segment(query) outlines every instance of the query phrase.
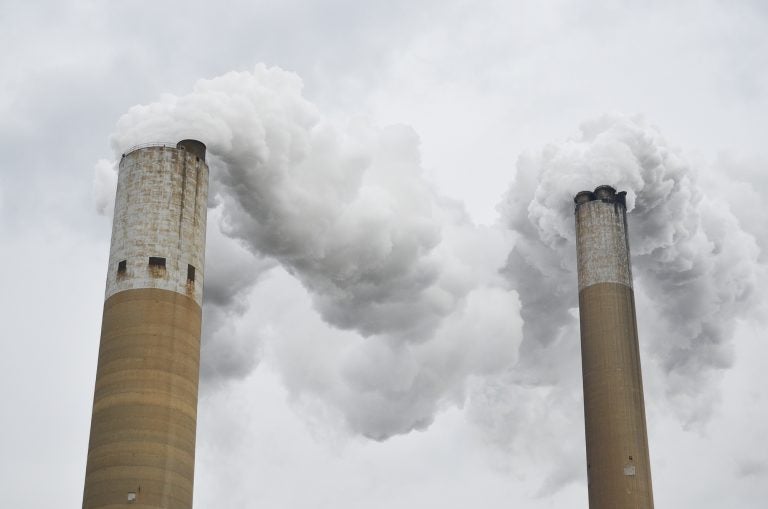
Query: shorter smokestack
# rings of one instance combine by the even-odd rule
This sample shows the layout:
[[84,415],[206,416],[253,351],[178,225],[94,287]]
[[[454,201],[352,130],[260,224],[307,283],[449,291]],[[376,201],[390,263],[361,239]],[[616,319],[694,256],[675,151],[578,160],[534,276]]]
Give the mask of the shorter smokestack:
[[653,500],[641,371],[629,247],[627,232],[625,192],[617,192],[612,186],[602,185],[592,191],[581,191],[575,197],[578,278],[589,503],[590,509],[653,509]]

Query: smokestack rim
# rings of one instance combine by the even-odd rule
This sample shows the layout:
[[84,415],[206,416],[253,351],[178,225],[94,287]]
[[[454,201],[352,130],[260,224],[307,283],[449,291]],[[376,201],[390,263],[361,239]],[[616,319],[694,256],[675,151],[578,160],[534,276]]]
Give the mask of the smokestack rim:
[[613,186],[607,185],[601,185],[595,188],[594,193],[597,199],[605,200],[609,200],[613,201],[616,196],[616,190]]
[[579,205],[590,201],[594,201],[596,198],[595,194],[591,191],[580,191],[575,195],[574,200],[574,204]]
[[175,148],[176,144],[172,142],[162,142],[157,141],[153,142],[147,142],[140,144],[134,145],[125,150],[122,154],[122,158],[125,158],[126,156],[131,154],[142,149],[151,148]]
[[197,156],[200,160],[205,161],[206,151],[206,145],[199,140],[191,139],[183,139],[176,144],[177,149],[185,150]]
[[617,192],[613,186],[607,185],[600,185],[593,191],[581,191],[576,194],[574,198],[575,208],[577,209],[582,205],[595,201],[600,201],[606,203],[611,203],[624,205],[626,208],[626,191]]

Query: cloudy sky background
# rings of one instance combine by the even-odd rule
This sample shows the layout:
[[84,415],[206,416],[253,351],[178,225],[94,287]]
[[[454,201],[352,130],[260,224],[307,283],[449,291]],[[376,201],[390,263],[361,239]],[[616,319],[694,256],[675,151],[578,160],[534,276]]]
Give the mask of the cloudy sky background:
[[587,507],[571,199],[574,192],[608,182],[630,192],[632,245],[656,506],[762,508],[768,495],[768,463],[763,437],[768,421],[765,326],[768,238],[764,133],[768,131],[768,9],[760,2],[588,2],[291,2],[0,2],[0,222],[1,311],[0,370],[0,473],[7,507],[78,506],[81,498],[109,241],[113,165],[122,150],[135,143],[195,136],[208,143],[212,173],[195,507],[375,508],[396,507]]

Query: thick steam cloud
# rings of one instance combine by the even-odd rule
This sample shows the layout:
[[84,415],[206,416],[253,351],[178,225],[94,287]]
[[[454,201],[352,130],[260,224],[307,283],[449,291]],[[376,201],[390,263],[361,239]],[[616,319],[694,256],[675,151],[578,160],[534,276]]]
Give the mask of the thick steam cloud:
[[666,374],[668,396],[677,399],[685,420],[694,421],[707,412],[708,398],[702,398],[706,381],[716,370],[731,366],[730,332],[737,317],[749,308],[757,277],[759,252],[755,239],[744,231],[726,204],[706,193],[698,182],[697,173],[676,150],[671,149],[657,131],[640,120],[612,114],[584,124],[578,137],[562,144],[548,146],[539,154],[521,156],[515,185],[510,190],[501,208],[507,225],[522,235],[509,256],[505,271],[520,294],[524,328],[520,372],[541,381],[555,383],[565,370],[546,370],[549,380],[541,379],[541,364],[547,359],[564,357],[563,333],[572,341],[577,324],[572,310],[576,307],[573,195],[606,183],[626,192],[633,271],[638,299],[641,342]]
[[[260,335],[237,327],[237,318],[247,313],[248,292],[275,263],[300,281],[323,320],[334,327],[321,333],[294,323],[279,325],[274,350],[287,385],[297,398],[314,397],[326,402],[354,431],[379,439],[427,426],[445,402],[463,401],[463,387],[468,376],[501,370],[514,360],[516,345],[515,295],[501,288],[506,284],[497,272],[507,250],[505,233],[499,229],[474,227],[460,203],[440,196],[422,175],[418,138],[409,126],[376,127],[361,119],[341,127],[331,124],[302,95],[302,82],[295,74],[258,65],[253,72],[233,72],[197,83],[191,93],[183,96],[166,95],[156,103],[131,108],[120,120],[112,140],[116,155],[136,144],[154,140],[199,139],[207,144],[211,171],[211,231],[207,259],[205,335],[203,341],[203,375],[215,379],[243,376],[255,366]],[[252,255],[243,257],[242,246]]]
[[[418,136],[407,126],[378,127],[362,119],[339,126],[326,119],[302,94],[302,82],[295,74],[258,65],[253,72],[233,72],[197,83],[189,95],[164,95],[159,102],[131,108],[120,120],[112,142],[116,155],[133,145],[154,140],[201,139],[208,147],[211,180],[202,373],[207,383],[245,376],[257,365],[264,341],[294,400],[308,407],[320,406],[355,432],[378,440],[428,426],[445,405],[463,404],[471,384],[478,420],[501,432],[498,439],[513,444],[509,431],[527,427],[524,409],[540,406],[531,387],[549,387],[548,397],[578,408],[579,361],[573,206],[574,193],[606,183],[628,192],[631,242],[642,342],[667,379],[665,385],[686,420],[694,421],[707,412],[700,385],[719,369],[731,365],[729,331],[740,312],[748,308],[755,283],[759,248],[728,208],[703,191],[692,168],[643,121],[612,115],[585,124],[577,138],[520,158],[514,183],[500,207],[504,227],[475,227],[460,203],[440,195],[422,174]],[[278,312],[258,317],[262,325],[254,327],[244,321],[252,299],[265,285],[301,306],[305,300],[315,312]],[[109,209],[109,198],[102,197],[113,181],[110,162],[97,164],[96,192],[98,208]],[[574,478],[570,465],[550,481]],[[497,410],[505,408],[515,423],[506,422]]]
[[429,333],[468,291],[467,287],[440,284],[440,269],[429,255],[440,241],[443,206],[419,174],[418,141],[411,129],[398,126],[379,131],[362,123],[344,132],[324,123],[316,108],[301,96],[301,81],[292,73],[258,67],[254,73],[229,73],[216,79],[198,82],[193,93],[182,97],[168,96],[158,103],[135,107],[122,117],[113,141],[117,152],[143,139],[172,139],[183,136],[199,138],[207,143],[220,193],[212,199],[221,201],[224,227],[228,236],[240,239],[255,253],[277,259],[311,291],[318,309],[330,324],[366,335],[385,333],[419,336]]

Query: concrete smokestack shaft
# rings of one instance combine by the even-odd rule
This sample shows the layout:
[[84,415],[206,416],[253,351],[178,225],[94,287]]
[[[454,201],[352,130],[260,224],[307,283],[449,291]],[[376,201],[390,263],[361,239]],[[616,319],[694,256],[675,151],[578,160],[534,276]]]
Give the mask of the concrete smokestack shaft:
[[632,278],[627,235],[625,193],[617,193],[610,186],[600,186],[593,192],[580,192],[575,199],[578,276],[588,481],[589,509],[653,509],[652,487]]
[[204,144],[191,140],[185,140],[176,147],[154,146],[139,148],[123,156],[120,165],[94,399],[83,502],[83,508],[147,508],[190,509],[192,505],[199,366],[208,180]]

